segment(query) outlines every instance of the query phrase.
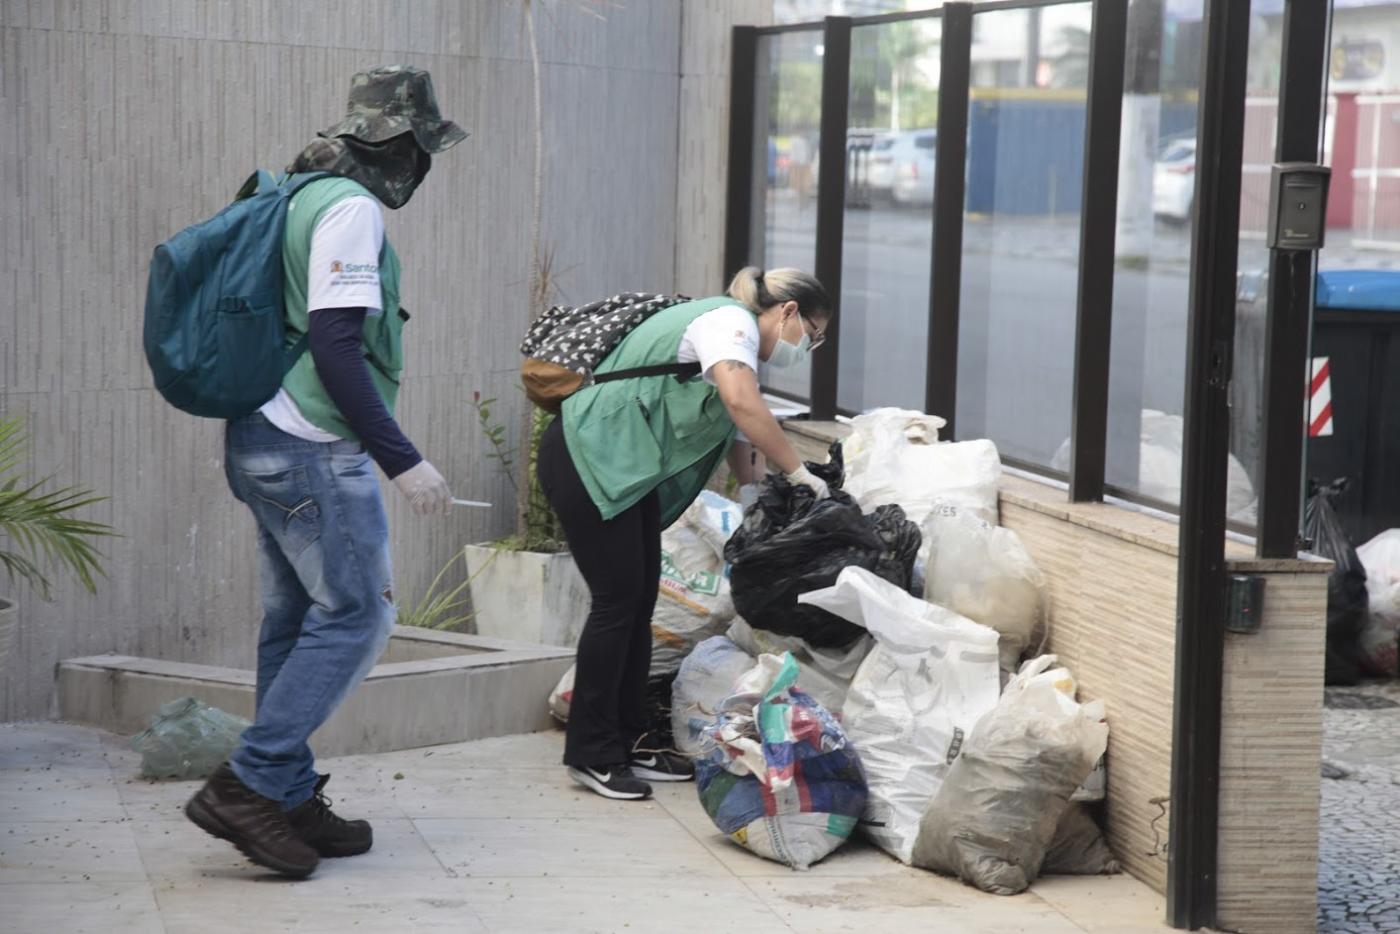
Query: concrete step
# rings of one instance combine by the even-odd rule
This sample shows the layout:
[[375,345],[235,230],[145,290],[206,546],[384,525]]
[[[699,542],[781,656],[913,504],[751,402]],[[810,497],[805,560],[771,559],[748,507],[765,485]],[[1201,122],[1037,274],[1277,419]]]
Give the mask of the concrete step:
[[[355,692],[311,738],[317,756],[375,753],[546,730],[553,725],[547,711],[547,695],[573,661],[574,650],[454,633],[400,627],[396,627],[382,658]],[[165,702],[188,696],[251,720],[255,703],[254,671],[119,655],[100,655],[63,661],[59,668],[59,702],[61,719],[130,735],[147,727],[152,714]]]

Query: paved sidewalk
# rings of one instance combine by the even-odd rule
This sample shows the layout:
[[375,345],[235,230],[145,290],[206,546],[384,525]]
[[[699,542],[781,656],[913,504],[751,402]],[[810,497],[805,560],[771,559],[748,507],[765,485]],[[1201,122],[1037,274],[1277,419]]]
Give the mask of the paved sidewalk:
[[1392,681],[1347,688],[1327,688],[1326,696],[1319,893],[1319,931],[1328,934],[1365,934],[1400,931],[1400,682]]
[[326,862],[309,881],[290,882],[268,875],[187,822],[179,811],[195,783],[150,783],[134,778],[139,759],[110,734],[62,724],[0,725],[0,932],[343,932],[352,931],[687,932],[896,932],[1073,934],[1084,931],[1121,933],[1162,931],[1163,900],[1131,877],[1053,878],[1014,899],[987,895],[948,879],[905,867],[864,844],[853,843],[807,873],[797,873],[744,852],[713,829],[690,784],[662,786],[654,803],[608,802],[573,788],[558,765],[562,735],[540,734],[396,753],[326,760],[336,810],[373,820],[377,845],[367,856]]

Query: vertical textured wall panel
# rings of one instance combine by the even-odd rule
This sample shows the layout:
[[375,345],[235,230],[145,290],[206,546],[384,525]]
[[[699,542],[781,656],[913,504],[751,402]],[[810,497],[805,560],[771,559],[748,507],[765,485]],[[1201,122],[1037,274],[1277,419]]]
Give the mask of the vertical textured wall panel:
[[763,25],[771,22],[771,4],[742,0],[685,0],[682,24],[679,139],[677,145],[680,170],[677,177],[677,209],[679,221],[675,241],[675,275],[678,288],[687,295],[714,295],[724,287],[722,264],[726,198],[732,27],[736,25]]
[[[1077,677],[1082,699],[1104,699],[1109,721],[1107,828],[1110,844],[1129,872],[1163,892],[1166,884],[1175,651],[1177,562],[1176,525],[1104,504],[1068,504],[1059,490],[1023,479],[1002,477],[1001,523],[1017,532],[1046,577],[1049,600],[1049,650],[1057,653]],[[1252,933],[1313,931],[1316,913],[1323,665],[1327,578],[1325,562],[1255,561],[1243,545],[1227,545],[1231,572],[1262,574],[1267,584],[1258,633],[1226,634],[1222,702],[1218,876],[1219,919],[1225,929]]]
[[[151,388],[139,341],[147,262],[154,244],[221,207],[254,167],[281,168],[315,132],[339,119],[353,71],[400,60],[431,69],[444,113],[470,129],[470,139],[437,158],[425,186],[404,210],[386,213],[388,233],[402,256],[408,367],[399,411],[405,430],[462,495],[499,503],[493,512],[467,510],[436,520],[414,519],[387,487],[398,591],[416,595],[461,545],[503,533],[512,518],[510,486],[484,456],[482,434],[466,404],[475,391],[500,397],[499,418],[513,430],[525,399],[516,391],[517,344],[528,315],[533,119],[532,71],[521,0],[424,0],[392,4],[365,0],[0,0],[0,198],[0,411],[27,418],[33,467],[111,496],[89,514],[115,525],[124,536],[107,546],[111,576],[92,598],[62,585],[49,605],[24,592],[17,648],[0,673],[0,721],[49,715],[55,663],[62,658],[108,651],[229,665],[250,664],[259,620],[251,521],[228,493],[222,476],[221,427],[170,410]],[[554,255],[563,298],[585,299],[628,287],[709,289],[722,235],[724,96],[729,23],[767,13],[765,2],[536,0],[546,138],[544,238]],[[681,91],[683,51],[703,48],[703,83],[712,93],[702,101]],[[703,271],[677,279],[677,256]],[[698,185],[718,201],[678,195]]]

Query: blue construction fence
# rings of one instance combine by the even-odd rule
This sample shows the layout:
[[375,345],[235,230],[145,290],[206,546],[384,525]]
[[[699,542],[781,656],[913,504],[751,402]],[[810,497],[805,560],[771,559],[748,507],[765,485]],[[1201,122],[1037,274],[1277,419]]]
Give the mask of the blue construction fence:
[[[1082,99],[1052,99],[1046,91],[1011,92],[975,91],[970,102],[966,210],[974,214],[1047,215],[1079,213],[1081,203],[1086,105]],[[1162,103],[1159,136],[1164,140],[1194,134],[1197,107],[1193,101],[1168,101]]]

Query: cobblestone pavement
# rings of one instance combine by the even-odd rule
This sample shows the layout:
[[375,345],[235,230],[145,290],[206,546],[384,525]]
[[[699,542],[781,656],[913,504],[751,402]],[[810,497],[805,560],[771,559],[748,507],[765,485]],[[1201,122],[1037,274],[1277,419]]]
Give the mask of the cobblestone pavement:
[[1374,932],[1400,932],[1400,681],[1349,688],[1328,688],[1326,694],[1319,888],[1319,931],[1358,934]]

